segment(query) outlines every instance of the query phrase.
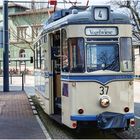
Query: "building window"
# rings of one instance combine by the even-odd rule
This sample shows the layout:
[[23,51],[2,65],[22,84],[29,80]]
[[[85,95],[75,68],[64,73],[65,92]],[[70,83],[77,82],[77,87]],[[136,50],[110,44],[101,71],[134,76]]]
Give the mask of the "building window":
[[28,26],[19,26],[21,27],[17,27],[17,38],[18,42],[20,40],[28,38],[27,37],[27,30]]
[[32,39],[36,38],[38,36],[40,29],[41,31],[42,25],[35,25],[31,27],[32,29]]
[[26,57],[25,52],[24,48],[23,50],[22,48],[19,52],[19,58],[25,58]]

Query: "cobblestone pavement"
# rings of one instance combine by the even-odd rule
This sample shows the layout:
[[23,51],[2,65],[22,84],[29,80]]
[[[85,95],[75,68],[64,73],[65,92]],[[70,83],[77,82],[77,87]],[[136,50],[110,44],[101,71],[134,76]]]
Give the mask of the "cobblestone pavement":
[[0,139],[44,139],[46,138],[35,117],[33,114],[32,110],[25,92],[21,92],[17,91],[19,92],[4,92],[6,93],[0,92]]

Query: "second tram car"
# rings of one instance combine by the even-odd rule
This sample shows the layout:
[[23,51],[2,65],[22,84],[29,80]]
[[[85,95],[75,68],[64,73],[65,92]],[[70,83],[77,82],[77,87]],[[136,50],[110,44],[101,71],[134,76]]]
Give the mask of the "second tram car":
[[109,6],[94,6],[86,7],[74,7],[57,11],[49,18],[40,34],[37,38],[34,44],[35,52],[35,82],[36,94],[41,106],[48,115],[59,122],[73,129],[89,125],[93,127],[96,126],[101,129],[119,128],[124,129],[129,127],[129,125],[134,125],[134,113],[133,90],[133,74],[134,70],[132,44],[132,34],[130,20],[126,15],[111,11]]

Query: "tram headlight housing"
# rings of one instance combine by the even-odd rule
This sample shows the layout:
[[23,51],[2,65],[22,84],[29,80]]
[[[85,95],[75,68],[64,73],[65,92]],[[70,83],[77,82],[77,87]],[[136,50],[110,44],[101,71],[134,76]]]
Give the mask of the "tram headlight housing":
[[107,96],[102,96],[100,99],[100,106],[104,108],[108,107],[110,105],[111,101],[109,97]]

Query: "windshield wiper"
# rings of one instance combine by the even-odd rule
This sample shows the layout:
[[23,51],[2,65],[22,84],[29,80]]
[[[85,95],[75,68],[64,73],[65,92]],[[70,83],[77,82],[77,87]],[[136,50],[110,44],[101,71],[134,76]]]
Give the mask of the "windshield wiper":
[[118,56],[115,58],[114,59],[112,62],[113,63],[108,64],[107,66],[103,67],[103,70],[108,70],[106,69],[111,70],[115,70],[119,68],[119,63]]

